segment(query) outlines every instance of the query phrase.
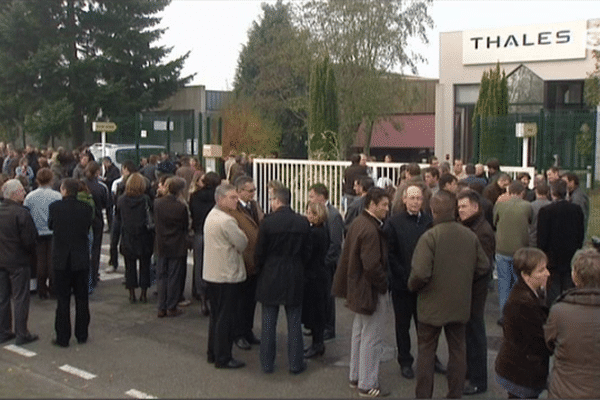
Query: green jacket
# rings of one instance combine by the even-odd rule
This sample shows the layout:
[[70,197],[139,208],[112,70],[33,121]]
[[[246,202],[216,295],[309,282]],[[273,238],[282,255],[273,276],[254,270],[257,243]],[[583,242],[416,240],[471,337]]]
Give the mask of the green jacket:
[[417,293],[417,312],[420,322],[435,326],[443,326],[450,323],[465,323],[469,320],[471,312],[472,291],[473,281],[489,272],[489,260],[477,236],[468,228],[448,217],[437,221],[434,226],[423,234],[417,243],[412,260],[412,267],[408,282],[408,289]]
[[529,225],[532,221],[533,213],[531,205],[528,201],[518,198],[510,198],[509,200],[495,204],[493,212],[493,221],[496,228],[496,253],[506,256],[512,257],[517,250],[521,248],[529,246]]

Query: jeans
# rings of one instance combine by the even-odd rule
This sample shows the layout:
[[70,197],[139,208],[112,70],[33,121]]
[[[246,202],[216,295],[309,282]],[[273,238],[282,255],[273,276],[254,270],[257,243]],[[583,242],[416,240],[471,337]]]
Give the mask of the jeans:
[[498,279],[498,290],[500,311],[502,312],[511,290],[518,278],[513,267],[513,257],[497,254],[495,256]]
[[[260,351],[260,355],[261,367],[265,373],[270,373],[274,371],[275,358],[276,354],[276,328],[280,305],[266,305],[262,304],[262,327]],[[285,306],[288,331],[287,336],[288,358],[289,370],[292,372],[300,372],[304,366],[304,347],[301,326],[302,305],[297,306]]]

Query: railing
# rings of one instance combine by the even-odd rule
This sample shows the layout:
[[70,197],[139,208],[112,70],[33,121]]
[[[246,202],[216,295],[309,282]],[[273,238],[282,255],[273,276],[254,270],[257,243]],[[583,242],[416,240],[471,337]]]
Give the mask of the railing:
[[[342,190],[344,171],[350,165],[350,161],[320,161],[285,159],[255,159],[253,163],[253,174],[257,187],[257,200],[264,210],[268,210],[268,192],[267,185],[269,181],[276,179],[283,183],[291,191],[291,207],[298,212],[304,212],[308,199],[308,188],[315,183],[323,183],[329,189],[329,201],[342,212]],[[388,177],[394,184],[398,183],[400,167],[406,163],[369,162],[367,165],[375,182],[381,177]],[[502,166],[501,170],[507,173],[514,179],[519,172],[528,172],[532,178],[530,185],[532,185],[535,174],[535,167],[522,167]],[[419,164],[422,169],[428,167],[430,164]]]

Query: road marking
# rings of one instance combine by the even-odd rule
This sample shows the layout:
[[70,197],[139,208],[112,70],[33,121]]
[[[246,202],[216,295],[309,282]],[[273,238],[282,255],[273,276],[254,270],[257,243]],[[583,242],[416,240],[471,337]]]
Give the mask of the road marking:
[[5,346],[4,347],[5,349],[26,357],[32,357],[37,355],[38,354],[34,352],[23,348],[13,344]]
[[139,399],[156,399],[157,397],[149,395],[143,392],[139,391],[135,389],[130,389],[129,391],[125,392],[125,394],[131,397]]
[[86,371],[73,367],[69,365],[66,364],[60,367],[59,368],[59,369],[66,372],[77,376],[87,380],[91,380],[97,376]]

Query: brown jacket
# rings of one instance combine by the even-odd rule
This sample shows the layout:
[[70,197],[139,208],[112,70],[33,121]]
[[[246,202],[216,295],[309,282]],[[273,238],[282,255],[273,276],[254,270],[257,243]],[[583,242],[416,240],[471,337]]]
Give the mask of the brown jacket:
[[520,277],[513,287],[504,308],[504,338],[495,363],[495,370],[498,375],[518,385],[534,389],[545,389],[548,374],[549,358],[550,353],[545,344],[543,326],[548,315],[548,309],[544,298],[539,298]]
[[354,221],[349,228],[343,247],[341,257],[333,279],[332,294],[337,297],[346,298],[346,306],[355,313],[368,315],[372,315],[376,308],[379,295],[387,293],[388,287],[386,270],[387,260],[387,244],[378,220],[364,210]]
[[246,212],[242,210],[240,205],[238,202],[238,209],[227,212],[237,221],[240,228],[244,233],[248,239],[248,243],[243,253],[244,264],[248,275],[252,275],[256,274],[255,261],[255,251],[258,238],[258,233],[259,229],[258,225]]
[[584,288],[573,289],[563,294],[552,307],[544,330],[546,342],[549,348],[554,351],[554,362],[550,378],[549,391],[549,398],[599,398],[600,391],[600,289]]

